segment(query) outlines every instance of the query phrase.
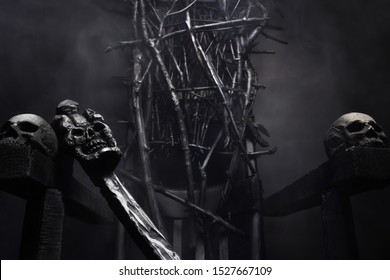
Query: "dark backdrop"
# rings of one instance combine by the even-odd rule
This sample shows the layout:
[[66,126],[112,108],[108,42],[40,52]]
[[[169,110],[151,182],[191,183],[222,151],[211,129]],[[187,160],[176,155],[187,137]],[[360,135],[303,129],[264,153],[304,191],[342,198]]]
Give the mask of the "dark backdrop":
[[[389,93],[390,81],[390,4],[383,0],[364,1],[360,0],[275,0],[276,11],[272,13],[272,24],[283,27],[282,31],[269,30],[271,34],[289,42],[287,46],[264,39],[258,48],[277,51],[275,55],[252,57],[262,81],[268,87],[258,98],[255,108],[257,119],[267,127],[271,134],[270,144],[279,148],[275,155],[263,157],[259,163],[266,196],[279,190],[326,160],[321,140],[330,124],[343,113],[358,111],[370,114],[390,133]],[[118,140],[123,143],[126,131],[115,121],[127,117],[125,90],[111,76],[126,74],[129,52],[121,51],[106,54],[102,51],[111,43],[128,38],[129,23],[122,1],[118,0],[54,1],[0,0],[0,123],[14,115],[29,112],[37,114],[50,121],[54,114],[54,110],[59,101],[69,98],[79,101],[82,107],[91,107],[102,113],[112,128]],[[321,235],[320,209],[318,207],[283,218],[265,218],[266,242],[268,259],[310,259],[323,257]],[[390,191],[382,190],[358,195],[352,199],[361,258],[390,258],[390,222]],[[92,227],[67,218],[65,225],[67,233],[64,237],[64,256],[68,258],[112,258],[113,230],[106,226]],[[16,198],[0,192],[0,257],[5,258],[16,258],[24,204]],[[79,237],[88,234],[88,238]]]

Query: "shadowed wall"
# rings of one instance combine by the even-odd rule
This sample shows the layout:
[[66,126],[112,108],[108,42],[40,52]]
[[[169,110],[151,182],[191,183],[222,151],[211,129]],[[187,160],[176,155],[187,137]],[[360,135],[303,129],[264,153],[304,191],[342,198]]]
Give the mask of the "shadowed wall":
[[[271,134],[270,143],[279,149],[277,154],[260,158],[260,173],[264,184],[265,196],[272,194],[327,160],[321,141],[330,124],[341,114],[352,111],[360,111],[371,115],[390,133],[389,101],[390,45],[390,5],[385,1],[343,1],[275,0],[276,6],[281,12],[273,11],[271,24],[284,27],[283,31],[267,31],[273,35],[289,42],[287,46],[263,39],[257,48],[261,50],[276,50],[276,55],[253,57],[262,83],[268,87],[258,98],[256,109],[257,120],[267,127]],[[35,113],[50,121],[54,114],[54,110],[59,101],[68,98],[78,100],[82,108],[91,107],[103,115],[113,131],[120,144],[124,142],[126,129],[115,122],[119,119],[127,119],[127,102],[125,89],[111,76],[126,74],[130,52],[120,51],[104,54],[104,49],[113,42],[127,39],[129,21],[122,1],[89,0],[85,1],[2,0],[0,6],[0,120],[4,122],[13,115],[28,112]],[[267,258],[298,259],[322,258],[321,223],[319,207],[282,218],[265,218]],[[390,233],[390,226],[388,222],[390,193],[388,189],[359,195],[353,198],[356,228],[362,258],[390,258],[390,243],[387,237]],[[67,218],[65,225],[64,258],[111,258],[114,232],[108,226],[94,227]],[[23,212],[24,202],[0,192],[0,258],[16,258],[18,240]]]

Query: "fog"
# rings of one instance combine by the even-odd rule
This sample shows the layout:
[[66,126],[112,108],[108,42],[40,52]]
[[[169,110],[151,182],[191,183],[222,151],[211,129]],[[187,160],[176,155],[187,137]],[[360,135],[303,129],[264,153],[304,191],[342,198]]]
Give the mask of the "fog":
[[[259,161],[259,168],[266,197],[280,190],[327,160],[322,142],[324,135],[332,122],[344,113],[355,111],[371,114],[390,135],[389,95],[390,83],[390,4],[386,1],[338,0],[275,0],[275,9],[271,14],[271,25],[283,27],[283,30],[268,29],[268,33],[288,42],[287,46],[263,37],[257,48],[261,50],[276,50],[275,55],[257,55],[252,57],[261,81],[266,87],[258,97],[255,108],[256,119],[271,132],[270,145],[278,148],[277,154],[264,156]],[[56,106],[62,99],[73,99],[79,102],[82,108],[89,107],[95,109],[105,117],[120,144],[124,142],[126,134],[123,126],[117,124],[116,120],[128,118],[126,91],[113,77],[127,75],[129,54],[126,50],[104,54],[104,48],[117,41],[129,38],[129,21],[126,16],[127,12],[122,0],[53,1],[2,0],[0,7],[0,123],[14,115],[28,112],[37,114],[49,121],[53,118]],[[323,258],[321,231],[321,213],[318,207],[281,218],[265,218],[265,232],[267,257],[271,259],[312,259]],[[381,190],[358,195],[352,199],[359,248],[362,258],[390,258],[390,243],[387,237],[390,233],[390,224],[387,218],[390,213],[390,190]],[[112,237],[114,233],[108,226],[94,228],[69,219],[65,223],[67,233],[64,237],[64,253],[66,258],[112,258]],[[23,215],[23,201],[0,192],[0,257],[5,258],[16,258],[19,234]],[[88,232],[88,240],[78,237],[84,232]]]

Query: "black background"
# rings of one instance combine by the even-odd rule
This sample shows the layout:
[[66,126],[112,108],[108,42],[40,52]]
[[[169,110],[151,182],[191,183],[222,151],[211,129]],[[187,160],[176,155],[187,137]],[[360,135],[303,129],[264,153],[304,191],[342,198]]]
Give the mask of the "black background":
[[[282,31],[269,30],[270,34],[287,41],[289,45],[282,45],[266,39],[261,39],[258,49],[277,51],[275,55],[263,56],[257,55],[252,58],[262,82],[267,88],[258,98],[255,109],[257,120],[265,125],[271,133],[271,145],[279,148],[275,155],[262,157],[259,162],[260,172],[264,184],[265,196],[272,194],[327,160],[321,141],[330,124],[343,113],[357,111],[370,114],[390,133],[389,93],[390,81],[390,4],[383,0],[364,1],[360,0],[275,0],[278,10],[272,13],[272,24],[284,27]],[[103,115],[121,144],[125,138],[125,129],[115,122],[127,116],[126,93],[120,84],[110,77],[126,74],[129,52],[121,51],[105,54],[104,49],[114,42],[129,38],[129,22],[122,1],[88,0],[84,1],[70,0],[66,1],[50,0],[0,0],[0,123],[19,113],[35,113],[50,121],[59,102],[67,98],[77,100],[82,108],[91,107]],[[265,218],[267,256],[271,259],[323,259],[320,208],[316,207],[284,218]],[[361,258],[390,258],[390,190],[380,190],[353,196],[352,203]],[[113,230],[106,226],[89,226],[68,218],[65,222],[64,258],[111,258],[113,254]],[[23,201],[0,192],[0,258],[16,258],[23,215]]]

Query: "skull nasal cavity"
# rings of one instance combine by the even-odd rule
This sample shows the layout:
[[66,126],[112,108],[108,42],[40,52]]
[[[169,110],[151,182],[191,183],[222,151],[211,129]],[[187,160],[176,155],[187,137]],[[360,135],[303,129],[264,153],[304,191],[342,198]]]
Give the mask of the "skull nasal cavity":
[[1,138],[9,138],[7,137],[17,139],[19,135],[18,132],[11,127],[12,128],[10,128],[5,132],[6,133],[2,135],[3,137]]
[[91,128],[88,128],[87,131],[87,135],[88,137],[92,137],[96,135],[95,131]]
[[370,128],[365,135],[366,137],[371,138],[377,138],[378,136],[378,135],[371,126]]

